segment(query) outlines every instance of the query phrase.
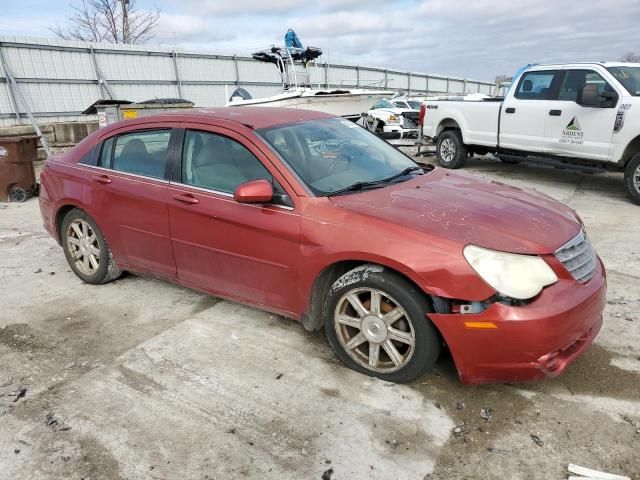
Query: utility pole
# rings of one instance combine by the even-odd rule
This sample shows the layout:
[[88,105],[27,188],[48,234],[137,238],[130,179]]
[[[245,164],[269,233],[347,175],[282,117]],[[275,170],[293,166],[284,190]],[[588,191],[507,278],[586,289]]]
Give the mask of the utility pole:
[[130,33],[130,28],[128,14],[129,0],[121,0],[122,16],[122,30],[123,40],[122,38],[124,44],[131,44]]

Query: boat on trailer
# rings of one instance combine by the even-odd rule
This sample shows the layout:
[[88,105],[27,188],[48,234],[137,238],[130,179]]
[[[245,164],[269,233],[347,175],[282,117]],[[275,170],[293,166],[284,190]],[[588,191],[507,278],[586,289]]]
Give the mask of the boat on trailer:
[[[372,105],[382,98],[388,98],[394,95],[394,91],[359,88],[323,88],[320,78],[320,70],[317,63],[317,59],[322,53],[321,49],[313,47],[304,48],[293,31],[289,30],[285,36],[285,47],[275,47],[254,53],[253,58],[259,61],[273,64],[277,67],[281,77],[282,87],[282,92],[273,96],[254,98],[243,88],[239,88],[234,91],[227,105],[228,107],[259,106],[297,108],[320,111],[355,120],[360,118],[362,113],[368,111]],[[310,79],[314,73],[315,83]]]

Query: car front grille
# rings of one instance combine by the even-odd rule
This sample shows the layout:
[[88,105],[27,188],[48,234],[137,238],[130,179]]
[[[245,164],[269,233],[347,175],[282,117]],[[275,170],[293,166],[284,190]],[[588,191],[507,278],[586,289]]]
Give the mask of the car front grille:
[[564,265],[575,280],[581,283],[585,283],[593,277],[596,271],[597,261],[595,251],[591,245],[589,240],[584,231],[581,231],[578,235],[555,252],[556,258]]

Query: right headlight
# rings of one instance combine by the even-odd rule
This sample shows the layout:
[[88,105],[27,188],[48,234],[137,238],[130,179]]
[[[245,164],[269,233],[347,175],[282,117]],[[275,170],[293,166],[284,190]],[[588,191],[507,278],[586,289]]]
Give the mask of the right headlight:
[[557,276],[548,264],[539,256],[515,254],[496,251],[468,244],[463,251],[464,257],[482,279],[502,295],[519,300],[528,300],[538,295],[543,288],[558,281]]

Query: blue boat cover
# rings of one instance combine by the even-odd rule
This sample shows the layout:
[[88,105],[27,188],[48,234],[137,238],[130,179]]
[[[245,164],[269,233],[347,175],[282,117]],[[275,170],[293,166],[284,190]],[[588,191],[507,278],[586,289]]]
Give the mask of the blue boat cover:
[[298,48],[302,49],[304,47],[303,46],[297,35],[294,31],[293,29],[289,29],[285,35],[284,40],[285,38],[285,47],[288,48]]

